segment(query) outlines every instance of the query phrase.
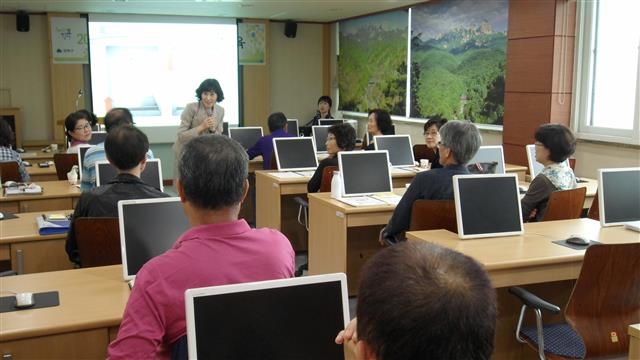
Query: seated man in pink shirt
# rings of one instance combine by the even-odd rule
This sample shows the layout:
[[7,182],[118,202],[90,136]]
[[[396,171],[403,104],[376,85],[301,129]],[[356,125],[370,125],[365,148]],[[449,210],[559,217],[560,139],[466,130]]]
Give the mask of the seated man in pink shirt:
[[268,228],[251,229],[244,219],[238,219],[239,210],[248,190],[248,157],[241,145],[226,136],[218,135],[205,135],[190,140],[182,151],[176,188],[192,228],[184,233],[167,252],[147,262],[137,274],[135,284],[127,304],[117,338],[109,345],[108,354],[111,359],[124,359],[169,358],[174,344],[186,333],[184,293],[186,289],[209,286],[293,277],[294,270],[294,252],[287,238],[280,232]]

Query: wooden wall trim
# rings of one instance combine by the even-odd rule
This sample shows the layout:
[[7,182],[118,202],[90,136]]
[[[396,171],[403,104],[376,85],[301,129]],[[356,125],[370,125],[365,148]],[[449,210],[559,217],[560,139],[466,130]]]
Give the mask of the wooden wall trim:
[[244,20],[244,22],[251,23],[261,23],[265,24],[265,65],[242,65],[242,71],[243,77],[242,81],[243,111],[243,116],[244,126],[267,126],[266,120],[270,112],[270,24],[268,20]]

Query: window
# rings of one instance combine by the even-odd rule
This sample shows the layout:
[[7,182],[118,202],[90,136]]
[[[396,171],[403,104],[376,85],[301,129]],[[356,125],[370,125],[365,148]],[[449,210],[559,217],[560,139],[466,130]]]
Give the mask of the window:
[[587,139],[630,144],[640,144],[639,128],[640,100],[640,24],[637,20],[637,15],[640,11],[640,2],[625,2],[623,7],[617,1],[581,1],[577,2],[576,25],[576,43],[572,123],[580,138]]

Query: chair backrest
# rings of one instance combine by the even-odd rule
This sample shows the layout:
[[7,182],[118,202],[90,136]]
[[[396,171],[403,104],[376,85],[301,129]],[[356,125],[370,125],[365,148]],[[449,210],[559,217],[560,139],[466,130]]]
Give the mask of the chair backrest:
[[76,153],[56,153],[53,155],[53,159],[56,169],[58,180],[67,180],[67,174],[71,169],[74,165],[78,165],[78,157]]
[[620,354],[627,354],[629,347],[628,325],[640,322],[640,242],[629,244],[612,244],[592,245],[586,251],[581,270],[568,303],[565,310],[565,317],[568,323],[581,335],[586,347],[586,358],[592,358],[598,356]]
[[338,166],[326,166],[323,170],[321,182],[319,192],[330,192],[331,190],[331,181],[332,183],[333,172],[338,170]]
[[435,154],[434,150],[428,148],[426,144],[416,144],[412,146],[414,158],[415,161],[420,161],[420,159],[428,159],[431,164],[433,162],[435,158]]
[[549,198],[547,208],[542,220],[543,221],[577,219],[581,217],[583,207],[586,195],[586,187],[578,187],[573,189],[557,191],[552,192]]
[[9,181],[22,182],[22,178],[19,171],[19,167],[17,161],[9,161],[5,162],[0,162],[0,176],[3,182]]
[[409,230],[411,231],[445,229],[453,232],[457,232],[457,228],[455,204],[453,200],[427,200],[422,199],[414,201],[412,207],[411,218]]
[[118,218],[104,217],[84,217],[75,219],[74,226],[80,259],[82,267],[91,267],[121,264],[120,234]]
[[598,192],[596,191],[591,205],[588,211],[587,217],[594,220],[598,221],[600,220],[599,211],[599,207]]

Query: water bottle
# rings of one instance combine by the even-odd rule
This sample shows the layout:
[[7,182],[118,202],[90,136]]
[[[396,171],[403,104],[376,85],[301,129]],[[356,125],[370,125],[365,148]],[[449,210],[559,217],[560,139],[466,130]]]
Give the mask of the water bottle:
[[331,183],[331,197],[335,199],[340,199],[342,196],[342,183],[339,171],[334,171]]

